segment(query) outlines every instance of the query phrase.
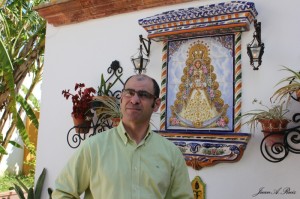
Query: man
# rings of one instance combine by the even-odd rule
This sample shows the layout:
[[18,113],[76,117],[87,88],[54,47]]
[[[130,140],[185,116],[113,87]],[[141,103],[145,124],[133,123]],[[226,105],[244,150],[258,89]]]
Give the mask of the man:
[[134,75],[125,82],[121,97],[121,103],[122,121],[117,127],[101,133],[94,136],[85,141],[72,157],[55,182],[56,188],[52,195],[52,199],[65,198],[78,198],[84,191],[86,199],[192,199],[193,195],[185,162],[179,149],[172,143],[149,129],[149,124],[152,113],[157,111],[160,105],[161,101],[159,97],[160,90],[157,82],[153,79],[145,75]]

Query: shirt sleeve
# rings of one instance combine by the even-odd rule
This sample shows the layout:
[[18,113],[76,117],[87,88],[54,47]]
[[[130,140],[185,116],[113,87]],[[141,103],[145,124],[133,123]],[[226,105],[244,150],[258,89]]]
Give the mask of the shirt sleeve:
[[52,194],[52,199],[60,199],[62,198],[66,199],[70,198],[75,199],[80,199],[81,194],[89,189],[89,185],[90,167],[89,165],[90,161],[90,156],[89,149],[88,145],[83,144],[81,148],[75,152],[75,153],[69,160],[58,176],[55,182],[55,189]]
[[171,177],[171,184],[169,189],[167,195],[166,199],[193,199],[193,192],[191,184],[189,177],[188,170],[183,156],[179,149],[176,146],[176,149],[174,149],[174,162],[173,169]]

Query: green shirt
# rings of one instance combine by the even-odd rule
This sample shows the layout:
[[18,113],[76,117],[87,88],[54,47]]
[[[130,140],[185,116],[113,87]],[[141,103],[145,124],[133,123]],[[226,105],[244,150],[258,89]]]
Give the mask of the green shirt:
[[56,189],[52,195],[52,199],[67,198],[78,198],[85,191],[85,199],[193,199],[193,194],[186,165],[181,152],[173,143],[156,133],[149,130],[144,140],[138,145],[130,139],[121,122],[119,126],[98,134],[86,140],[75,153],[71,158],[55,182]]

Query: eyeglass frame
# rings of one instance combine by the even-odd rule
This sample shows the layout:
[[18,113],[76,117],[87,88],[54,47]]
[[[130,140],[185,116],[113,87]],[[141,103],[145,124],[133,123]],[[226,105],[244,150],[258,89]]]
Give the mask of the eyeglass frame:
[[[131,96],[126,96],[124,97],[128,97],[132,98],[136,93],[137,95],[140,99],[153,99],[155,100],[159,98],[159,97],[156,96],[152,94],[147,91],[143,90],[139,90],[137,91],[133,89],[127,88],[127,89],[125,88],[123,89],[122,90],[122,94],[127,91],[128,92],[128,91],[130,92],[134,92],[134,93],[132,96],[130,93],[127,93]],[[147,98],[145,95],[143,96],[144,93],[145,94],[149,96]],[[143,93],[142,95],[141,93],[142,93]]]

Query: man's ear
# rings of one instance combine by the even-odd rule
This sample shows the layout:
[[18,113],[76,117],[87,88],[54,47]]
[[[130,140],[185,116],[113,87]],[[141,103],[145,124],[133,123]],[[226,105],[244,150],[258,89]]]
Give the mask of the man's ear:
[[154,103],[153,112],[157,112],[161,104],[161,99],[159,98],[157,98]]

